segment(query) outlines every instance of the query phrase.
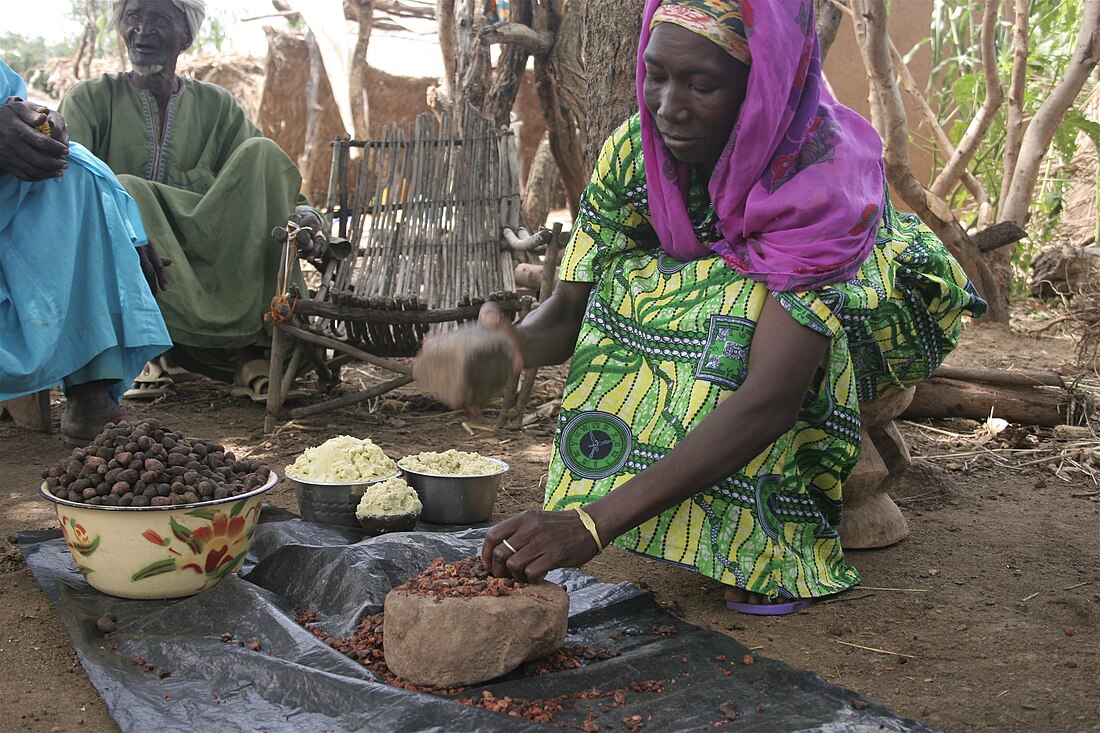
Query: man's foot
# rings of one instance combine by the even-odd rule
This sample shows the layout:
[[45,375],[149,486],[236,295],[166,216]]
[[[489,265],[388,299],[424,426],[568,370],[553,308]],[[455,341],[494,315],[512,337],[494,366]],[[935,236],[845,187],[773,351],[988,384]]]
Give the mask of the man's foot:
[[809,606],[814,599],[779,599],[772,601],[762,594],[752,592],[739,588],[729,588],[724,595],[727,608],[742,613],[753,615],[784,615],[792,613]]
[[93,441],[107,423],[111,422],[136,421],[136,417],[123,412],[107,392],[110,382],[100,380],[73,386],[66,394],[66,402],[61,419],[61,433],[65,442],[74,445],[86,445]]
[[134,381],[130,389],[126,390],[123,395],[126,399],[151,400],[175,392],[175,385],[172,378],[162,367],[160,361],[155,359],[146,363],[142,371]]

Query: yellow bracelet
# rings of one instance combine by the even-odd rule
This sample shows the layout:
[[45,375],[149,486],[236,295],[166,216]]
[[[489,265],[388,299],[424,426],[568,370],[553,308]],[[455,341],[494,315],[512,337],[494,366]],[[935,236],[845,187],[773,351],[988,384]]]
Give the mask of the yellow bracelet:
[[600,538],[595,522],[588,513],[578,506],[574,508],[582,523],[589,532],[594,540],[599,552],[603,551],[603,545]]

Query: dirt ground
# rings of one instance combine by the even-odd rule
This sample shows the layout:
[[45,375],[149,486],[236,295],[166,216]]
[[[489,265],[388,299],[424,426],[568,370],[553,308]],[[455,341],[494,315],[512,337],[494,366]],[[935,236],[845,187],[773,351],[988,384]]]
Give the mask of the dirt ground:
[[[957,420],[901,425],[919,465],[897,494],[912,534],[889,549],[849,552],[849,559],[863,574],[865,586],[796,615],[776,618],[741,616],[724,609],[720,585],[686,571],[610,548],[584,568],[603,580],[637,582],[685,622],[719,629],[765,656],[814,672],[827,680],[875,698],[899,714],[948,731],[1100,731],[1100,549],[1095,541],[1100,525],[1100,493],[1088,467],[1089,456],[1069,455],[1050,439],[1050,430],[1024,429],[1027,453],[1002,450],[997,439],[978,446],[979,424]],[[554,419],[547,415],[523,430],[493,432],[494,413],[475,418],[447,411],[408,387],[377,402],[282,426],[272,435],[263,434],[263,406],[231,398],[226,385],[193,381],[159,402],[126,406],[192,436],[216,439],[241,454],[263,458],[278,472],[304,448],[341,433],[370,438],[392,455],[454,447],[499,456],[512,464],[494,511],[497,519],[540,503]],[[35,434],[0,422],[0,487],[6,500],[0,520],[0,654],[8,671],[0,697],[0,731],[118,731],[79,663],[67,632],[14,545],[17,531],[57,527],[53,507],[36,495],[41,471],[68,454],[57,435]],[[1073,345],[1067,338],[1034,334],[1041,322],[1030,316],[1010,328],[969,326],[951,364],[1024,369],[1052,369],[1072,375]],[[548,403],[561,388],[562,370],[544,371],[531,405]],[[296,511],[295,493],[284,482],[269,494],[271,503]]]

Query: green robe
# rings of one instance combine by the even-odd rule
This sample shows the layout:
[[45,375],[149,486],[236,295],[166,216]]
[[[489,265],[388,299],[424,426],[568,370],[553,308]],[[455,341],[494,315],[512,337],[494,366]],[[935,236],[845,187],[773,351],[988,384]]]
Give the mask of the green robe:
[[125,74],[111,74],[75,85],[59,106],[68,123],[70,138],[84,144],[108,164],[137,203],[148,235],[162,257],[173,260],[167,271],[169,288],[156,296],[174,343],[191,347],[231,349],[270,342],[262,321],[274,294],[282,247],[270,236],[274,226],[283,225],[300,201],[301,175],[294,164],[273,141],[263,137],[230,93],[218,86],[188,79],[171,98],[163,132],[158,105],[153,95],[137,89]]

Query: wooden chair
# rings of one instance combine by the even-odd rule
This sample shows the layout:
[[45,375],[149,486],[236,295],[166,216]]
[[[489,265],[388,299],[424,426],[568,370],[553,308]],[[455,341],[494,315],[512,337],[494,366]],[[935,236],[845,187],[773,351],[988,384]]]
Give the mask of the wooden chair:
[[[326,207],[336,231],[331,250],[336,254],[324,263],[318,288],[308,297],[287,287],[287,300],[275,316],[265,431],[270,432],[278,420],[302,418],[376,397],[411,382],[411,366],[396,359],[415,356],[429,328],[444,329],[475,319],[482,304],[491,298],[511,317],[520,316],[532,307],[533,298],[516,296],[514,265],[528,256],[506,244],[502,232],[519,228],[520,210],[518,167],[514,135],[468,107],[462,130],[456,130],[451,117],[422,114],[407,128],[385,128],[375,140],[338,140],[333,143],[333,164]],[[319,388],[326,391],[339,381],[340,368],[354,360],[368,363],[394,375],[382,383],[306,406],[286,410],[283,403],[296,375],[307,363],[317,371]]]

